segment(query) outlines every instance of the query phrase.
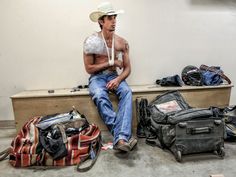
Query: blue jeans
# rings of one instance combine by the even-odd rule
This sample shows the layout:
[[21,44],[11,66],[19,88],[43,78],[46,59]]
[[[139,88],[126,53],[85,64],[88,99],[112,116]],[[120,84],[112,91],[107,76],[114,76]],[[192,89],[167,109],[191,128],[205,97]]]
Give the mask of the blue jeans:
[[101,117],[106,125],[113,136],[114,137],[113,144],[115,145],[118,141],[122,139],[126,141],[128,141],[131,137],[132,110],[132,92],[128,85],[127,85],[126,81],[122,81],[119,85],[117,89],[113,91],[117,96],[119,100],[117,114],[114,110],[111,102],[109,98],[109,91],[106,87],[106,84],[118,76],[116,72],[112,72],[110,73],[100,73],[95,75],[91,75],[89,79],[89,91]]

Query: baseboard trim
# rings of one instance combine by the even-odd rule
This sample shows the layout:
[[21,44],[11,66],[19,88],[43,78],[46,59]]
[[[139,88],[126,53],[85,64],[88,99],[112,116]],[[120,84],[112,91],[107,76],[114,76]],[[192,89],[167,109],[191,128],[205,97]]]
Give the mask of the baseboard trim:
[[15,121],[13,120],[0,120],[0,126],[1,130],[3,128],[12,128],[12,129],[16,128],[15,123]]

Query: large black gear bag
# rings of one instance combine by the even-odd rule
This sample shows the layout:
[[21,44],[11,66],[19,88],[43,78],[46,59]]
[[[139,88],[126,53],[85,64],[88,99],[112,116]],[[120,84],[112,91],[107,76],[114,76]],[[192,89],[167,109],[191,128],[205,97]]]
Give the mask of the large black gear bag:
[[146,139],[147,144],[155,145],[164,148],[169,149],[175,156],[177,161],[182,161],[182,155],[187,154],[206,152],[210,151],[215,152],[221,157],[224,157],[224,121],[223,117],[218,113],[217,108],[192,108],[184,99],[181,94],[177,91],[171,91],[158,96],[152,101],[151,101],[147,107],[150,117],[149,116],[150,122],[150,130],[155,137],[147,138]]

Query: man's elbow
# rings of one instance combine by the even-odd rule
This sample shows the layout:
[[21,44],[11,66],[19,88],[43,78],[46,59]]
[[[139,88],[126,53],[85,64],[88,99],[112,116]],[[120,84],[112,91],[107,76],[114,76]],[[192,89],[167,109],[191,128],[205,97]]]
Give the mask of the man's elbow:
[[129,75],[131,72],[131,67],[129,67]]
[[131,68],[128,72],[128,77],[131,73]]
[[93,74],[93,72],[91,70],[87,69],[86,68],[86,72],[89,74]]
[[89,74],[94,74],[94,71],[92,67],[86,67],[86,72]]
[[127,73],[129,76],[131,72],[131,67],[126,67]]

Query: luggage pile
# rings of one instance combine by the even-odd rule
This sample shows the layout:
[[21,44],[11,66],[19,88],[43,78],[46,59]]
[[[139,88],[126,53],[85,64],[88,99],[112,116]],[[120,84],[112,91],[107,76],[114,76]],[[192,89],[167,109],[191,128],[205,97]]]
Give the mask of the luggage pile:
[[157,85],[163,86],[167,87],[172,86],[180,87],[184,85],[197,86],[216,86],[226,82],[231,85],[231,80],[226,76],[220,66],[208,66],[203,64],[199,67],[197,67],[192,65],[188,65],[184,67],[181,73],[181,78],[178,74],[171,76],[165,77],[161,79],[157,79],[156,82]]
[[[148,122],[148,127],[150,128],[145,128],[144,132],[148,130],[148,133],[142,133],[139,129],[137,132],[137,137],[146,137],[146,144],[154,145],[164,149],[169,149],[174,155],[177,161],[182,161],[182,155],[195,153],[208,152],[216,152],[219,156],[223,158],[225,154],[224,149],[224,133],[225,135],[224,117],[221,113],[218,108],[211,108],[207,109],[203,108],[192,108],[184,99],[178,91],[171,91],[164,94],[158,96],[145,107],[147,113],[145,118],[139,113],[144,111],[142,110],[138,112],[139,118],[143,122]],[[142,103],[138,106],[142,105]]]

